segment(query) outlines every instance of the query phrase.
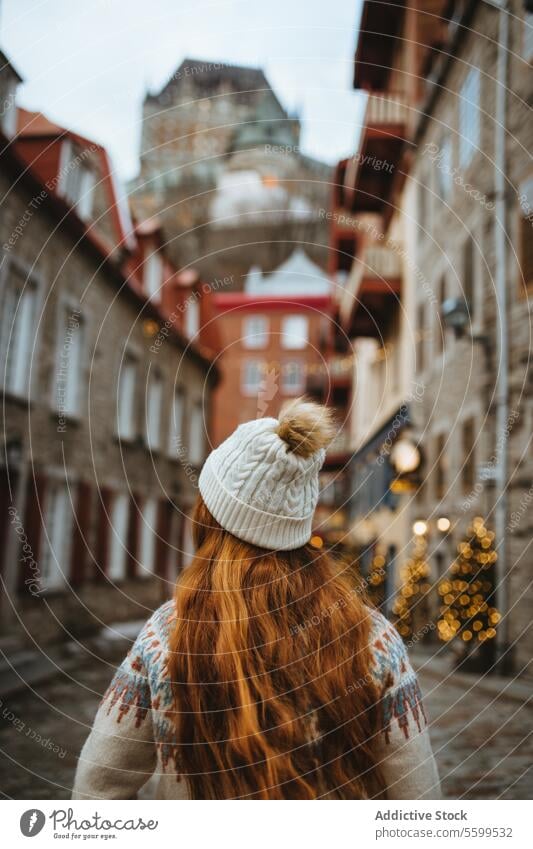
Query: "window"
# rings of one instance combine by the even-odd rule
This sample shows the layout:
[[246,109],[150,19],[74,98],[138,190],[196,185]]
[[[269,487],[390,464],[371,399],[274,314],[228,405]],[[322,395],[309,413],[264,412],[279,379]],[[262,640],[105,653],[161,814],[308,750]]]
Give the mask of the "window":
[[[3,108],[0,113],[0,124],[5,135],[9,138],[13,137],[16,133],[17,127],[17,117],[16,96],[17,84],[13,79],[9,84],[5,92],[3,104]],[[8,72],[6,68],[3,75],[7,75]]]
[[182,390],[177,390],[174,395],[171,413],[169,435],[168,452],[170,456],[174,457],[178,456],[183,449],[182,441],[183,429],[184,396]]
[[525,12],[524,17],[524,24],[523,47],[522,55],[528,61],[533,58],[533,12]]
[[140,530],[140,564],[141,572],[148,573],[154,573],[156,564],[156,545],[157,503],[156,499],[146,499],[144,503],[140,520],[141,525]]
[[462,257],[462,283],[464,298],[468,307],[471,321],[473,317],[475,282],[474,277],[475,273],[474,252],[474,240],[469,235],[463,246]]
[[442,317],[442,308],[443,304],[446,299],[446,279],[443,275],[439,281],[438,290],[438,311],[436,316],[435,335],[435,350],[438,354],[443,351],[445,346],[445,339],[446,329]]
[[436,499],[441,499],[445,496],[446,490],[446,481],[447,461],[445,453],[446,438],[445,434],[441,434],[436,437],[435,444],[435,495]]
[[192,465],[200,465],[204,459],[205,445],[203,412],[201,400],[193,404],[190,417],[189,436],[189,459]]
[[79,197],[75,207],[78,214],[82,219],[87,220],[91,215],[93,207],[93,201],[95,182],[95,177],[93,172],[87,168],[81,167],[79,179]]
[[130,500],[128,494],[124,493],[115,495],[113,502],[111,513],[109,569],[108,577],[112,580],[123,580],[126,576],[127,547],[128,537],[128,530],[130,510]]
[[0,340],[0,356],[1,380],[6,391],[19,396],[26,396],[29,388],[29,376],[34,338],[37,298],[37,289],[25,280],[19,272],[12,268],[5,292],[2,308],[2,330]]
[[283,318],[281,327],[282,333],[282,347],[289,350],[300,350],[305,348],[308,342],[308,320],[306,316],[300,315],[290,315]]
[[419,236],[425,235],[425,234],[429,229],[428,217],[429,213],[430,193],[430,188],[428,184],[428,175],[424,172],[419,175],[419,182],[417,191],[418,197],[418,214]]
[[189,339],[193,339],[198,333],[200,326],[200,313],[199,304],[195,297],[191,295],[187,302],[185,314],[185,333]]
[[80,217],[86,219],[91,215],[93,203],[95,180],[94,172],[83,162],[87,152],[75,149],[70,140],[66,139],[62,144],[58,178],[58,193],[75,208]]
[[136,436],[135,415],[135,397],[136,375],[137,368],[135,360],[127,355],[121,365],[119,376],[118,401],[118,412],[117,431],[120,437],[124,439],[132,439]]
[[463,462],[461,470],[461,476],[463,492],[468,493],[473,489],[475,481],[475,453],[474,449],[475,433],[475,423],[473,417],[463,422],[462,429],[462,454]]
[[156,250],[146,257],[144,265],[144,285],[146,294],[148,298],[154,301],[159,301],[161,296],[161,291],[163,272],[161,255]]
[[443,199],[448,200],[452,194],[453,184],[453,176],[452,172],[453,164],[453,156],[452,141],[450,135],[445,135],[441,142],[441,154],[437,164],[437,170],[440,193]]
[[45,504],[41,562],[41,579],[43,589],[48,590],[61,589],[67,581],[69,573],[69,562],[71,546],[73,519],[68,489],[65,483],[51,483],[46,496]]
[[425,368],[425,322],[426,304],[419,304],[417,312],[416,350],[416,361],[415,368],[418,373],[423,373]]
[[294,395],[298,395],[304,391],[304,378],[305,374],[304,370],[303,363],[296,361],[284,363],[282,370],[282,390],[285,394]]
[[152,374],[149,379],[147,392],[146,415],[146,441],[148,446],[152,449],[156,450],[160,448],[161,440],[161,411],[163,395],[163,383],[161,377],[156,374]]
[[527,287],[533,286],[533,177],[531,177],[520,185],[519,191],[520,213],[519,248],[520,264],[520,268],[524,285]]
[[243,325],[243,347],[250,349],[258,349],[265,348],[268,343],[268,319],[264,316],[255,315],[244,318]]
[[472,68],[467,75],[460,92],[459,103],[459,161],[462,168],[468,167],[475,153],[480,148],[480,72],[478,68]]
[[78,312],[68,308],[63,311],[62,321],[58,338],[56,385],[55,389],[57,410],[63,415],[76,416],[79,412],[82,381],[84,329],[83,322]]
[[265,367],[263,361],[253,360],[248,360],[244,362],[241,382],[241,390],[244,395],[253,395],[259,392],[264,377]]

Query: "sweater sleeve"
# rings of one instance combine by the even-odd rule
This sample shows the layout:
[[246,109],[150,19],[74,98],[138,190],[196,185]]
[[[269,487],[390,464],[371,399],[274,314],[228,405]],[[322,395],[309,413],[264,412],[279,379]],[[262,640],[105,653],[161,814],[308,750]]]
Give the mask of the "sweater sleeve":
[[378,761],[388,788],[387,793],[388,799],[441,799],[441,793],[438,773],[430,742],[427,717],[417,677],[411,665],[403,642],[395,628],[381,616],[382,625],[373,645],[377,677],[381,686],[381,697],[378,707],[378,734],[377,747]]
[[156,750],[153,732],[151,694],[142,650],[150,639],[150,622],[144,627],[129,653],[117,670],[103,698],[96,715],[92,729],[79,757],[72,795],[72,799],[132,799],[151,776],[156,766]]

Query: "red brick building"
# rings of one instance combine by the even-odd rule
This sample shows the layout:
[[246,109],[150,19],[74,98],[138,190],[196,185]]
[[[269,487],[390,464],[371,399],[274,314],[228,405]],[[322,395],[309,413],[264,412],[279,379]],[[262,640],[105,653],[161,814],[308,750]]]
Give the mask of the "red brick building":
[[221,382],[214,398],[214,441],[217,445],[230,434],[239,423],[262,416],[276,416],[285,400],[319,388],[322,395],[323,383],[319,377],[326,372],[331,334],[332,299],[330,282],[321,269],[309,260],[302,250],[296,250],[290,259],[270,275],[262,275],[259,269],[251,269],[246,280],[244,291],[214,295],[214,306],[221,348],[220,366],[222,374]]

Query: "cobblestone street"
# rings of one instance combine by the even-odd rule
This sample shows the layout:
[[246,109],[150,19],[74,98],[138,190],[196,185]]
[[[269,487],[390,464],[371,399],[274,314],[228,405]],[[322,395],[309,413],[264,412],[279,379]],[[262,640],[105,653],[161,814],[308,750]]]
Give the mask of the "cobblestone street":
[[[415,658],[415,664],[421,669],[420,679],[431,721],[431,736],[440,771],[445,797],[452,799],[500,798],[521,799],[533,797],[533,712],[531,700],[526,705],[515,693],[494,695],[477,682],[475,676],[454,673],[447,677],[443,664],[423,658]],[[3,783],[3,792],[8,798],[69,798],[77,756],[86,736],[100,698],[110,680],[114,666],[124,654],[126,644],[118,643],[108,647],[104,656],[100,645],[93,656],[87,655],[69,671],[34,687],[33,694],[28,690],[2,700],[1,713],[0,745],[11,765]]]
[[[495,678],[488,683],[478,681],[477,676],[461,673],[447,673],[441,669],[448,663],[439,663],[426,658],[420,664],[415,657],[415,665],[419,670],[419,676],[431,725],[430,730],[434,752],[438,763],[444,797],[452,799],[531,799],[533,795],[533,695],[527,701],[516,694],[516,685],[509,685],[507,693],[498,692],[506,687],[507,679],[497,683]],[[521,684],[521,693],[526,688]]]

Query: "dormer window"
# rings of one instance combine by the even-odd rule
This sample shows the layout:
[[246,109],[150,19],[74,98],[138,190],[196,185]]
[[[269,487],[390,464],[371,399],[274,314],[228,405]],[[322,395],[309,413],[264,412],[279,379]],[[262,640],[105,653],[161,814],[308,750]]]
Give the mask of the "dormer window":
[[15,135],[17,127],[17,117],[16,94],[18,83],[14,77],[9,83],[5,91],[4,101],[0,113],[0,123],[2,130],[7,137],[11,138]]
[[62,142],[60,164],[58,178],[58,194],[64,198],[69,204],[73,206],[80,217],[85,220],[89,218],[92,212],[95,181],[94,171],[88,167],[86,160],[87,152],[76,148],[68,138]]
[[151,300],[156,301],[160,300],[163,272],[162,258],[159,252],[154,251],[147,256],[144,265],[144,286],[147,297]]
[[199,304],[194,295],[193,295],[187,300],[185,314],[185,332],[188,338],[192,340],[198,333],[200,326],[200,311]]

